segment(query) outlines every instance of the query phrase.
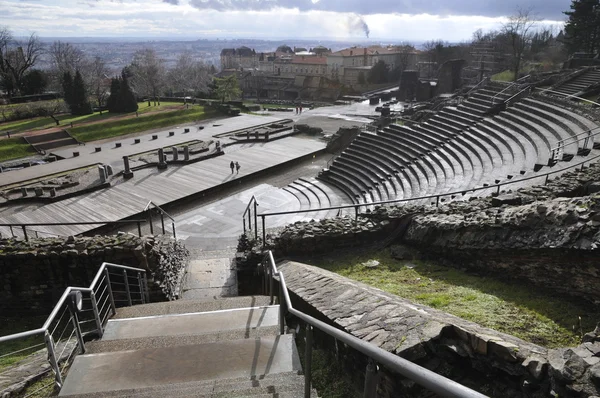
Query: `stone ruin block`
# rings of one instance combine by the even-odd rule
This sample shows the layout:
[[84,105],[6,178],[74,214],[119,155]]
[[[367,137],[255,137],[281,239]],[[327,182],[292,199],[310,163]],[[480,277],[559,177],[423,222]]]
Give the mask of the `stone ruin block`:
[[171,131],[170,133],[169,131],[169,137],[171,137],[175,135],[175,132]]
[[190,129],[189,128],[185,128],[184,131],[184,133],[189,133],[190,131]]
[[79,151],[74,151],[73,153],[73,157],[78,157],[80,155]]
[[154,140],[158,139],[158,135],[152,135],[152,140]]
[[35,195],[36,197],[40,197],[43,196],[44,193],[42,188],[40,187],[35,187]]
[[95,152],[101,152],[102,148],[100,147],[95,147]]
[[119,142],[115,143],[115,148],[119,148],[123,145]]
[[138,138],[134,139],[134,144],[138,144],[142,141]]

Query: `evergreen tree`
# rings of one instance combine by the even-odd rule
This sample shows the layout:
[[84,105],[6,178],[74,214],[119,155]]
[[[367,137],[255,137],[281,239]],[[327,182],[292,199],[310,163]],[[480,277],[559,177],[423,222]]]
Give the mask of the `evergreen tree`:
[[369,72],[367,79],[369,83],[374,84],[380,84],[388,82],[389,67],[384,61],[380,60],[374,65]]
[[66,72],[63,74],[62,81],[62,86],[63,90],[64,100],[69,108],[70,109],[72,108],[73,102],[73,79],[70,72]]
[[108,111],[113,113],[118,112],[120,108],[119,106],[120,78],[113,78],[111,81],[110,94],[108,98],[106,103]]
[[129,84],[127,75],[123,74],[120,84],[121,112],[134,112],[138,110],[138,106],[136,98]]
[[121,77],[112,79],[111,84],[110,95],[107,101],[107,107],[109,112],[118,113],[125,113],[137,111],[138,107],[135,96],[130,87],[128,81],[127,73],[124,70]]
[[87,95],[83,79],[81,73],[77,70],[73,81],[72,94],[72,98],[73,104],[71,107],[71,113],[74,115],[85,115],[93,113],[92,108]]
[[573,0],[570,7],[571,11],[564,12],[569,18],[565,26],[565,43],[569,52],[585,52],[592,53],[600,51],[600,0]]

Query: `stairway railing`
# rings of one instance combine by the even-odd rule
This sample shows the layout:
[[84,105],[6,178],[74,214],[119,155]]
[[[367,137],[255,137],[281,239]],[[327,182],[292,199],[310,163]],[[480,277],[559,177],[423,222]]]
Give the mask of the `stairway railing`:
[[[548,183],[550,175],[563,172],[579,167],[583,170],[586,163],[591,164],[595,159],[600,159],[600,154],[574,164],[562,169],[534,175],[505,182],[500,182],[493,184],[485,184],[481,187],[477,187],[463,190],[418,197],[412,198],[395,199],[391,200],[367,203],[336,206],[330,207],[267,213],[258,214],[257,217],[261,217],[262,237],[262,245],[266,245],[266,218],[271,217],[285,215],[323,212],[333,210],[353,209],[357,218],[361,208],[366,207],[400,203],[414,202],[421,200],[435,200],[436,207],[448,197],[453,198],[459,196],[463,196],[470,192],[474,193],[485,190],[495,191],[495,194],[499,194],[502,188],[510,185],[524,182],[530,180],[544,178],[544,186]],[[258,240],[257,235],[254,238]]]
[[[255,239],[258,239],[258,231],[257,208],[259,205],[254,195],[253,195],[248,204],[244,212],[242,218],[244,235],[247,230],[252,231],[252,221],[254,218],[254,227]],[[248,225],[246,225],[246,215],[247,217]]]
[[553,165],[560,161],[564,152],[565,146],[573,144],[578,144],[579,149],[579,143],[583,142],[582,149],[588,149],[588,146],[592,146],[594,141],[594,137],[599,136],[600,134],[600,127],[596,127],[564,139],[557,142],[557,145],[550,150],[550,158],[548,164]]
[[152,214],[152,209],[156,209],[159,214],[161,219],[162,233],[164,236],[166,233],[164,216],[167,216],[171,221],[172,232],[174,240],[177,240],[175,223],[175,219],[159,206],[150,200],[144,209],[144,211],[147,214],[150,227],[151,234],[154,235],[154,230]]
[[278,270],[272,252],[268,251],[265,255],[261,264],[264,278],[263,287],[269,295],[273,305],[275,294],[274,289],[275,277],[279,278],[279,289],[278,294],[280,334],[285,334],[285,317],[288,313],[300,319],[306,323],[305,368],[305,387],[304,398],[311,398],[312,340],[313,328],[317,328],[328,335],[344,343],[368,357],[369,361],[366,370],[365,377],[364,398],[375,397],[377,385],[376,381],[377,365],[381,364],[390,370],[410,379],[429,390],[445,397],[481,398],[485,396],[458,383],[371,344],[337,328],[316,319],[294,308],[291,301],[289,292],[283,272]]
[[486,83],[490,81],[490,78],[488,77],[484,77],[482,80],[469,90],[466,94],[467,96],[473,92],[475,90],[486,84]]
[[[42,389],[48,389],[54,384],[57,388],[61,388],[69,366],[76,352],[85,353],[85,338],[90,335],[102,337],[108,319],[116,314],[116,306],[130,306],[134,304],[149,302],[149,295],[146,271],[143,269],[104,262],[99,268],[89,287],[67,287],[41,328],[0,337],[0,360],[3,365],[20,361],[26,357],[30,359],[29,363],[42,363],[47,360],[50,364],[50,369],[54,374],[54,382],[45,384]],[[42,377],[48,370],[40,370],[39,375],[30,375]]]
[[496,104],[496,98],[501,95],[518,86],[524,81],[530,78],[531,76],[532,75],[527,75],[521,78],[520,78],[513,82],[501,91],[496,94],[492,99],[492,104]]

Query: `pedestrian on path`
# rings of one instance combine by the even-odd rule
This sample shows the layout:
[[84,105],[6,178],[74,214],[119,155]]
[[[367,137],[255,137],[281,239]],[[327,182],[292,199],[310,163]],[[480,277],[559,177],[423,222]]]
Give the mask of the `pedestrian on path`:
[[235,162],[236,174],[239,174],[240,167],[241,167],[239,163],[237,161]]
[[235,164],[232,160],[230,163],[231,173],[233,174],[235,166]]

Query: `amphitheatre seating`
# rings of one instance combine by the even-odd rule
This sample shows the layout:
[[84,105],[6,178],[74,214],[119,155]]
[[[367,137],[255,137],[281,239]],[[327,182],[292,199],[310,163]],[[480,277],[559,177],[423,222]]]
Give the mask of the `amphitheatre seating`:
[[515,176],[538,171],[542,166],[550,164],[551,150],[564,141],[564,155],[561,160],[569,160],[575,156],[588,154],[593,145],[593,140],[576,142],[577,135],[584,136],[589,130],[598,127],[595,123],[575,113],[546,101],[542,97],[522,98],[500,113],[493,116],[495,106],[512,97],[519,89],[506,84],[490,83],[485,87],[470,94],[466,100],[454,107],[445,107],[421,123],[408,126],[391,125],[375,133],[362,132],[333,162],[330,167],[319,175],[318,179],[343,191],[356,203],[369,203],[380,200],[404,199],[436,195],[451,192],[466,192],[475,188],[502,182]]

